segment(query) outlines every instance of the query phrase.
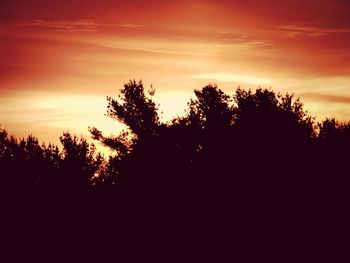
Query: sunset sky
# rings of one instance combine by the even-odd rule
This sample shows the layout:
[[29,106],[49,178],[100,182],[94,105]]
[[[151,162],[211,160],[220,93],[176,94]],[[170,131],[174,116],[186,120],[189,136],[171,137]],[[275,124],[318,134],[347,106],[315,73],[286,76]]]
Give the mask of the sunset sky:
[[119,89],[130,79],[143,80],[146,88],[152,85],[157,91],[155,98],[160,104],[165,119],[182,113],[194,89],[198,89],[211,82],[231,94],[239,85],[243,88],[271,87],[278,92],[294,92],[304,103],[310,114],[321,120],[328,116],[344,121],[350,120],[350,0],[256,0],[252,1],[226,0],[121,1],[101,0],[97,1],[75,0],[4,0],[0,4],[0,126],[21,137],[31,133],[42,141],[58,143],[58,137],[66,130],[89,137],[88,126],[96,126],[108,134],[116,130],[117,123],[104,116],[107,104],[106,96],[117,96]]

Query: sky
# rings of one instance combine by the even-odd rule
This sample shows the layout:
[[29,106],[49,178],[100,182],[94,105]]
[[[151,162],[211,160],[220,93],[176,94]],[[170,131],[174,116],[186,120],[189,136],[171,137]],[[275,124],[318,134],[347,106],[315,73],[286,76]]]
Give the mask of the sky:
[[156,89],[155,100],[159,103],[164,121],[183,113],[194,89],[199,89],[210,83],[214,83],[231,95],[239,86],[244,89],[271,88],[276,92],[293,93],[301,99],[309,113],[321,120],[327,117],[334,117],[341,121],[350,121],[350,0],[251,0],[225,0],[121,1],[102,0],[96,1],[74,0],[2,0],[0,4],[0,125],[16,136],[36,135],[41,141],[58,143],[58,137],[66,130],[89,138],[88,127],[95,126],[108,134],[116,132],[122,126],[105,116],[107,105],[106,96],[116,97],[123,85],[131,79],[142,79],[146,89],[152,86]]

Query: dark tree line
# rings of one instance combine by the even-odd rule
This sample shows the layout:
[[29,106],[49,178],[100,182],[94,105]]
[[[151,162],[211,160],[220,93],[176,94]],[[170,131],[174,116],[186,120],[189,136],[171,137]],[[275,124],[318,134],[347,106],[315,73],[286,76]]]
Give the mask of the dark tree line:
[[295,189],[302,191],[321,191],[322,187],[331,187],[342,189],[347,183],[348,170],[346,165],[350,143],[350,125],[329,118],[318,124],[308,115],[299,99],[294,99],[291,94],[282,95],[266,89],[258,89],[254,92],[238,89],[231,95],[226,94],[214,85],[209,85],[199,90],[195,90],[195,98],[190,100],[186,114],[165,123],[160,121],[157,104],[153,101],[154,89],[146,93],[142,82],[131,81],[125,85],[117,99],[108,97],[107,116],[125,124],[129,128],[114,137],[106,137],[96,127],[90,128],[92,138],[113,149],[117,153],[106,161],[96,150],[95,146],[67,132],[60,137],[62,149],[54,145],[40,145],[37,139],[31,135],[26,139],[17,139],[9,135],[5,129],[0,129],[0,157],[1,187],[8,191],[44,191],[57,192],[106,191],[124,193],[135,199],[144,196],[144,200],[153,196],[156,200],[162,200],[161,196],[181,198],[194,193],[232,195],[248,191],[265,197],[278,191],[280,195],[293,195]]
[[[221,249],[229,250],[253,242],[264,248],[253,253],[265,253],[270,250],[283,252],[287,246],[280,240],[288,240],[288,247],[310,248],[310,242],[321,245],[336,240],[334,233],[341,233],[348,207],[350,130],[350,124],[330,119],[317,123],[304,109],[300,100],[289,94],[281,95],[267,89],[245,90],[239,88],[232,94],[226,94],[213,84],[195,91],[184,116],[174,118],[168,122],[162,122],[158,114],[158,105],[153,101],[154,89],[146,93],[142,82],[129,81],[116,99],[108,97],[107,116],[125,124],[127,129],[115,136],[107,137],[95,127],[90,128],[92,138],[113,149],[116,154],[105,160],[96,150],[95,146],[67,132],[60,137],[62,147],[51,145],[40,145],[37,138],[29,136],[25,139],[16,139],[4,129],[0,129],[0,190],[2,203],[9,204],[10,210],[2,215],[17,215],[10,219],[22,237],[23,231],[32,230],[31,237],[41,234],[42,248],[50,249],[45,240],[63,240],[57,247],[67,244],[76,247],[75,239],[66,238],[77,232],[79,244],[85,248],[101,246],[104,251],[124,250],[107,240],[123,239],[123,244],[129,244],[133,247],[143,248],[145,253],[151,253],[155,249],[157,254],[177,255],[179,246],[190,248],[192,254],[206,254],[217,242]],[[213,258],[218,261],[220,253]],[[176,252],[169,252],[171,246]],[[29,215],[34,217],[28,222]],[[9,236],[14,236],[13,229]]]
[[160,122],[156,103],[152,100],[153,90],[147,95],[141,82],[132,81],[124,86],[118,99],[109,98],[108,116],[125,124],[130,128],[116,137],[104,137],[101,131],[95,128],[90,129],[92,137],[118,152],[116,156],[110,158],[102,183],[114,178],[108,182],[137,197],[142,192],[144,196],[150,196],[156,193],[162,195],[176,195],[204,191],[204,195],[211,192],[232,194],[248,190],[253,193],[265,196],[276,192],[280,194],[293,196],[298,189],[304,193],[311,191],[323,191],[317,185],[326,186],[327,182],[344,182],[339,187],[347,185],[347,173],[346,162],[348,155],[345,150],[350,142],[350,124],[340,123],[333,119],[327,119],[321,123],[315,123],[314,119],[308,115],[299,99],[294,100],[291,94],[282,95],[266,89],[258,89],[254,92],[239,89],[232,95],[226,94],[215,86],[209,85],[200,90],[195,90],[195,98],[188,103],[188,109],[185,117],[178,117],[167,123]]
[[49,192],[59,194],[65,192],[76,192],[84,191],[91,188],[94,177],[98,175],[104,165],[104,160],[101,154],[97,153],[94,145],[90,144],[83,138],[72,136],[69,132],[65,132],[60,138],[62,149],[52,144],[44,145],[40,145],[38,139],[30,135],[26,138],[18,139],[9,135],[6,129],[0,129],[0,157],[1,187],[3,192],[13,193],[17,195],[23,193],[23,196],[30,193],[43,192]]

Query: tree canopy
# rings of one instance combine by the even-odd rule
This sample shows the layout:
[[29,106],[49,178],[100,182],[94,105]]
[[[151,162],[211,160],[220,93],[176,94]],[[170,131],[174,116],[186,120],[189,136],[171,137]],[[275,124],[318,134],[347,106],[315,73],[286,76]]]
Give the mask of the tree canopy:
[[[61,146],[40,144],[37,138],[32,135],[19,139],[9,135],[6,129],[0,128],[0,192],[13,209],[20,213],[16,218],[16,228],[27,225],[36,232],[31,235],[36,236],[39,228],[46,224],[49,230],[71,234],[80,230],[80,243],[93,233],[109,233],[110,239],[95,239],[84,248],[103,243],[104,250],[108,241],[117,237],[126,240],[140,241],[144,248],[151,249],[150,236],[158,240],[157,250],[166,249],[169,239],[177,249],[178,242],[189,247],[196,246],[202,248],[217,241],[221,245],[232,245],[227,241],[234,237],[240,241],[254,237],[257,244],[265,244],[267,236],[279,242],[281,234],[309,248],[309,243],[301,238],[306,231],[311,236],[327,236],[325,225],[332,223],[332,230],[337,227],[348,204],[349,173],[347,166],[350,142],[350,124],[328,119],[318,123],[308,114],[300,100],[289,94],[277,94],[270,89],[244,90],[239,88],[229,95],[213,84],[194,91],[194,97],[189,101],[186,113],[167,122],[162,122],[159,117],[158,105],[153,101],[154,89],[146,93],[142,82],[133,80],[122,88],[117,98],[108,97],[107,116],[126,125],[126,129],[114,136],[106,136],[96,127],[89,128],[92,138],[113,150],[115,154],[106,159],[86,139],[64,132],[60,138]],[[24,221],[33,215],[32,221]],[[17,214],[7,211],[6,215]]]
[[152,88],[146,92],[142,81],[131,80],[121,89],[117,98],[108,97],[107,116],[126,125],[127,128],[117,135],[107,137],[95,127],[89,128],[93,138],[116,152],[106,160],[96,151],[96,147],[85,140],[67,132],[60,137],[62,148],[54,145],[40,145],[37,138],[31,135],[24,139],[18,139],[9,135],[5,129],[0,129],[0,166],[2,177],[2,185],[6,188],[39,191],[50,189],[77,192],[90,189],[119,192],[126,192],[134,196],[163,195],[177,195],[180,188],[182,192],[204,192],[216,189],[217,193],[224,192],[244,191],[248,189],[254,189],[255,193],[273,191],[283,186],[286,194],[293,187],[310,184],[314,180],[322,178],[345,180],[346,171],[337,162],[346,160],[347,155],[342,153],[350,143],[350,125],[329,118],[319,124],[304,109],[302,102],[290,94],[277,94],[270,89],[246,90],[239,88],[231,94],[225,93],[216,86],[211,84],[194,91],[195,98],[190,99],[186,113],[167,122],[160,122],[158,106],[152,99],[156,91]]

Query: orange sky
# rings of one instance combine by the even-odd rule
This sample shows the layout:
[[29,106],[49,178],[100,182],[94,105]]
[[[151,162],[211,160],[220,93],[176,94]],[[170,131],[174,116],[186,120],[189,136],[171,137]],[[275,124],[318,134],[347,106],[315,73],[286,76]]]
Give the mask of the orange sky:
[[256,1],[220,0],[130,1],[36,0],[5,0],[0,3],[0,124],[20,137],[33,132],[40,140],[57,142],[59,135],[65,130],[88,136],[87,126],[96,126],[108,133],[115,131],[116,124],[104,116],[106,109],[106,95],[116,96],[120,87],[131,78],[142,79],[148,88],[152,83],[157,91],[156,98],[161,104],[165,119],[182,112],[194,89],[200,88],[210,82],[214,82],[227,92],[233,92],[239,85],[243,88],[270,87],[277,91],[294,93],[301,98],[309,112],[320,119],[331,116],[343,121],[350,120],[350,5],[349,0],[289,1],[266,0]]

